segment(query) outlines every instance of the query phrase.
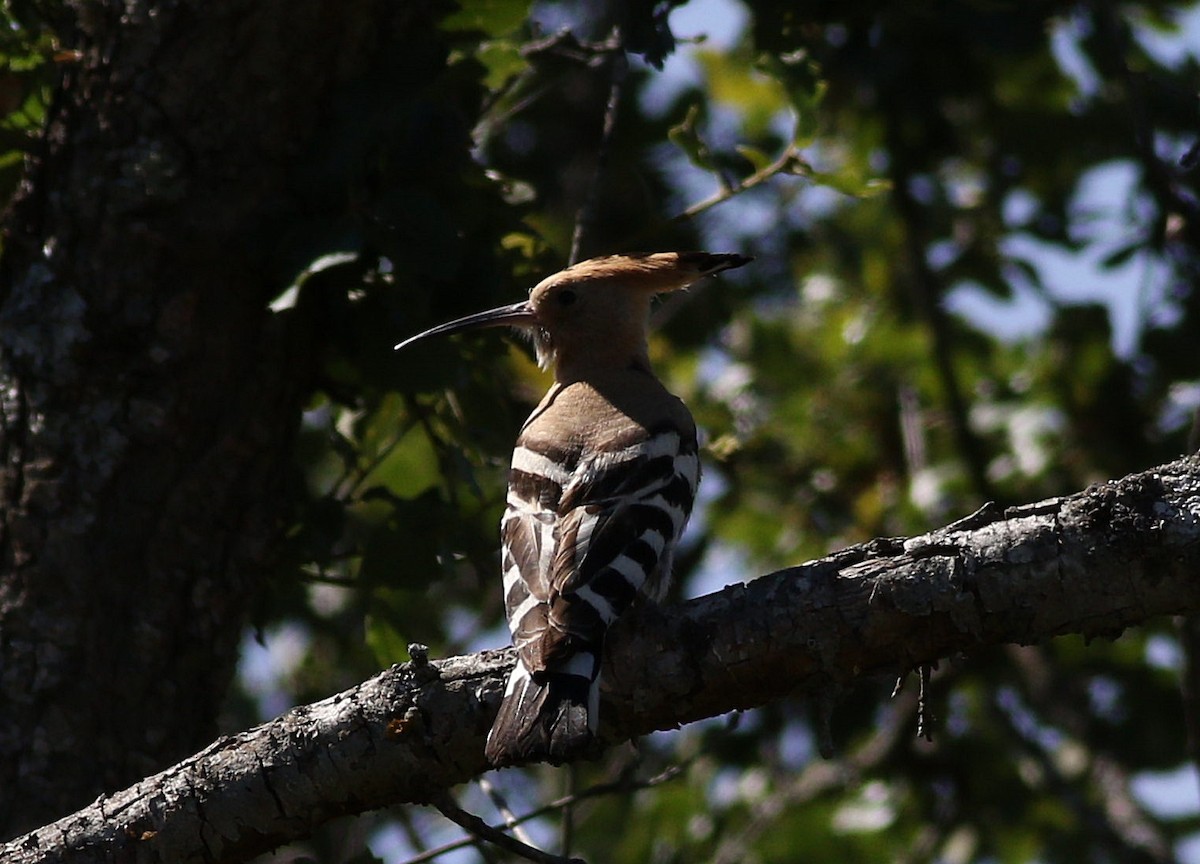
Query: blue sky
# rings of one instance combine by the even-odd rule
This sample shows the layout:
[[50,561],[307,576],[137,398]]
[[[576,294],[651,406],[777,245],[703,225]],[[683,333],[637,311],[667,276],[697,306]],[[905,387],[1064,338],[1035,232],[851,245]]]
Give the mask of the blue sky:
[[[1038,335],[1051,319],[1051,303],[1099,303],[1110,309],[1114,347],[1122,357],[1136,353],[1139,334],[1147,323],[1169,323],[1172,312],[1169,300],[1167,266],[1147,255],[1135,255],[1118,267],[1102,268],[1099,262],[1143,234],[1146,205],[1134,192],[1138,169],[1129,161],[1117,161],[1094,168],[1079,178],[1073,206],[1086,245],[1076,253],[1016,231],[1005,242],[1005,251],[1014,258],[1027,260],[1036,268],[1049,295],[1045,297],[1023,279],[1017,267],[1012,270],[1013,299],[998,299],[980,287],[966,282],[956,285],[946,298],[947,308],[1003,339],[1017,339]],[[682,45],[644,91],[645,107],[666,106],[684,88],[704,81],[695,53],[702,48],[727,48],[739,42],[751,16],[739,0],[692,0],[672,13],[671,26]],[[730,203],[701,222],[712,248],[728,245],[730,232],[744,236],[760,235],[781,217],[772,203],[751,197]],[[1200,5],[1193,5],[1179,13],[1180,35],[1163,34],[1147,27],[1134,27],[1137,39],[1159,61],[1173,65],[1200,56]],[[1079,27],[1066,18],[1049,35],[1057,61],[1085,96],[1096,93],[1099,79],[1078,47]],[[716,190],[712,178],[679,158],[665,169],[678,190],[681,204],[694,202]],[[1034,203],[1017,193],[1005,204],[1013,225],[1019,221],[1020,211]],[[1177,159],[1187,142],[1163,143],[1164,159]],[[813,207],[828,203],[829,194],[817,196]],[[688,40],[701,35],[704,41],[696,45]]]

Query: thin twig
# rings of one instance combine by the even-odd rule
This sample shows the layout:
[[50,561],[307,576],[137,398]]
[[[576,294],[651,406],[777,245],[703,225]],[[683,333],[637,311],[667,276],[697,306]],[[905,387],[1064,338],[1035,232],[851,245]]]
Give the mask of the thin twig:
[[902,119],[894,108],[886,114],[886,138],[892,158],[891,171],[892,199],[900,221],[908,269],[907,284],[915,310],[930,339],[931,362],[940,383],[947,417],[959,456],[965,467],[975,495],[986,501],[999,498],[987,473],[988,457],[984,444],[970,426],[968,401],[955,365],[953,327],[942,304],[945,287],[927,262],[926,213],[911,191],[910,182],[917,169],[903,143]]
[[[779,175],[784,175],[805,177],[811,175],[811,169],[804,160],[799,149],[790,144],[776,159],[736,183],[727,184],[718,180],[720,189],[712,195],[695,203],[673,216],[629,237],[621,244],[623,248],[640,248],[648,239],[661,233],[665,227],[685,223],[733,198],[767,182]],[[678,296],[685,292],[678,292],[673,296]]]
[[494,805],[505,821],[505,827],[519,840],[527,845],[534,846],[534,841],[521,826],[518,817],[512,811],[502,793],[496,787],[487,776],[478,778],[477,783]]
[[[553,89],[548,85],[543,85],[532,90],[501,110],[493,106],[488,108],[486,112],[481,112],[481,118],[472,131],[472,140],[476,148],[482,147],[491,136],[494,129],[503,128],[516,116],[524,112]],[[516,92],[517,88],[528,79],[533,79],[532,75],[521,74],[511,87],[511,92]]]
[[571,31],[565,29],[539,40],[528,42],[518,50],[523,57],[529,58],[544,54],[550,54],[589,65],[595,63],[597,59],[610,54],[623,53],[623,42],[615,31],[608,39],[601,42],[580,41]]
[[[569,804],[563,807],[562,812],[560,835],[560,848],[563,855],[570,855],[574,840],[575,818],[575,808],[573,804]],[[578,788],[578,766],[572,762],[568,767],[566,773],[566,797],[574,796]]]
[[477,838],[483,839],[519,857],[542,864],[586,864],[580,859],[570,859],[549,853],[522,842],[487,823],[482,819],[459,807],[449,794],[443,794],[432,803],[444,816],[454,822]]
[[394,817],[404,835],[406,841],[411,848],[422,851],[428,849],[428,844],[413,822],[412,815],[414,811],[410,808],[395,808]]
[[[493,129],[502,128],[514,116],[521,113],[554,89],[550,84],[538,86],[505,108],[499,108],[507,98],[517,93],[529,82],[536,82],[539,76],[536,65],[531,65],[525,70],[509,79],[487,99],[480,113],[480,119],[473,130],[472,139],[476,147],[481,146],[491,135]],[[611,39],[603,42],[581,42],[570,31],[564,30],[551,36],[529,42],[518,49],[522,57],[533,60],[542,55],[552,55],[588,66],[595,66],[620,48]]]
[[807,165],[803,160],[798,149],[793,145],[785,149],[777,159],[735,184],[720,183],[721,189],[710,197],[690,206],[669,220],[670,225],[688,221],[700,214],[781,174],[803,176],[808,173]]
[[931,715],[928,698],[929,685],[931,670],[930,664],[921,664],[918,669],[919,687],[917,709],[917,737],[932,742]]
[[[679,765],[673,765],[657,775],[644,781],[632,782],[624,778],[613,782],[595,785],[578,793],[557,799],[525,814],[514,818],[513,824],[522,824],[544,815],[585,800],[619,792],[625,793],[653,787],[669,781],[679,776],[686,770],[687,763]],[[423,852],[416,856],[407,860],[402,864],[424,864],[450,852],[472,845],[475,837],[463,837]],[[500,826],[496,826],[496,830],[500,830]]]
[[605,111],[603,127],[596,157],[596,163],[587,196],[576,217],[568,264],[574,264],[579,260],[584,234],[590,230],[595,221],[599,193],[612,146],[623,87],[628,71],[628,61],[623,48],[623,39],[619,28],[614,26],[610,41],[615,47],[611,54],[610,65],[610,88]]
[[351,498],[373,470],[387,458],[408,432],[412,429],[414,424],[410,421],[405,423],[394,435],[391,441],[382,447],[378,453],[364,464],[347,462],[343,462],[343,470],[331,485],[329,495],[343,500]]
[[916,694],[905,692],[899,694],[893,709],[893,720],[878,725],[875,732],[847,758],[814,760],[797,773],[789,768],[781,777],[777,789],[753,807],[744,828],[736,833],[732,832],[723,839],[711,859],[712,864],[737,864],[745,859],[747,850],[774,826],[786,814],[822,795],[858,784],[865,775],[908,744],[908,738],[902,733],[910,727],[902,719],[915,710]]
[[[445,443],[435,429],[431,421],[431,412],[416,399],[406,396],[404,400],[406,410],[410,415],[414,415],[417,421],[434,451],[438,467],[438,475],[443,478],[448,478],[454,475]],[[457,490],[457,484],[446,482],[445,487],[448,502],[452,508],[458,509],[460,502]]]

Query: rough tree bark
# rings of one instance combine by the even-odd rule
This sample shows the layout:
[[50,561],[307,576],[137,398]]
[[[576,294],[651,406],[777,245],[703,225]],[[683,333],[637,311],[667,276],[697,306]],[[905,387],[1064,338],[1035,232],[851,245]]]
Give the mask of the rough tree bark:
[[271,320],[266,302],[284,286],[262,266],[291,207],[288,168],[321,120],[337,84],[361,70],[399,28],[426,27],[429,3],[322,0],[161,0],[67,3],[75,20],[58,34],[64,47],[80,49],[81,61],[64,67],[43,142],[6,222],[0,278],[0,765],[0,836],[10,836],[169,764],[212,738],[216,711],[231,675],[249,600],[263,580],[280,519],[280,490],[301,399],[309,390],[314,345]]
[[[604,734],[608,743],[793,694],[825,691],[867,674],[896,673],[985,644],[1038,642],[1067,632],[1106,637],[1154,616],[1200,611],[1200,457],[1192,457],[1078,493],[998,513],[983,512],[921,538],[880,540],[673,607],[621,622],[605,659]],[[11,864],[62,862],[237,862],[307,833],[327,819],[401,802],[423,802],[487,769],[482,747],[513,658],[510,650],[395,667],[349,691],[293,711],[252,731],[219,740],[189,760],[0,848],[0,858]]]

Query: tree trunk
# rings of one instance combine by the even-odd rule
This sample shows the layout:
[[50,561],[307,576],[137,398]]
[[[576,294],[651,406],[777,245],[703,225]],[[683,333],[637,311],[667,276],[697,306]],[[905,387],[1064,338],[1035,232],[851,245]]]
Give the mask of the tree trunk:
[[396,28],[424,26],[430,3],[334,2],[327,0],[226,1],[74,3],[78,21],[59,40],[82,55],[64,70],[50,109],[45,137],[6,221],[0,292],[0,837],[31,828],[169,764],[213,738],[216,711],[230,680],[249,602],[261,587],[283,516],[281,488],[291,469],[288,442],[311,384],[315,334],[286,329],[266,305],[285,285],[280,238],[295,207],[289,169],[320,122],[338,83],[361,71]]

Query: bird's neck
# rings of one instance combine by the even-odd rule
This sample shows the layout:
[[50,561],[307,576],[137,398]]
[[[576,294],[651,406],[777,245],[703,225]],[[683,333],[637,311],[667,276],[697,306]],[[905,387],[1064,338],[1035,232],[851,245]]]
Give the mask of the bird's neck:
[[578,382],[595,382],[631,374],[653,375],[646,346],[643,341],[637,348],[627,346],[595,344],[574,350],[557,350],[554,360],[555,381],[563,385]]

